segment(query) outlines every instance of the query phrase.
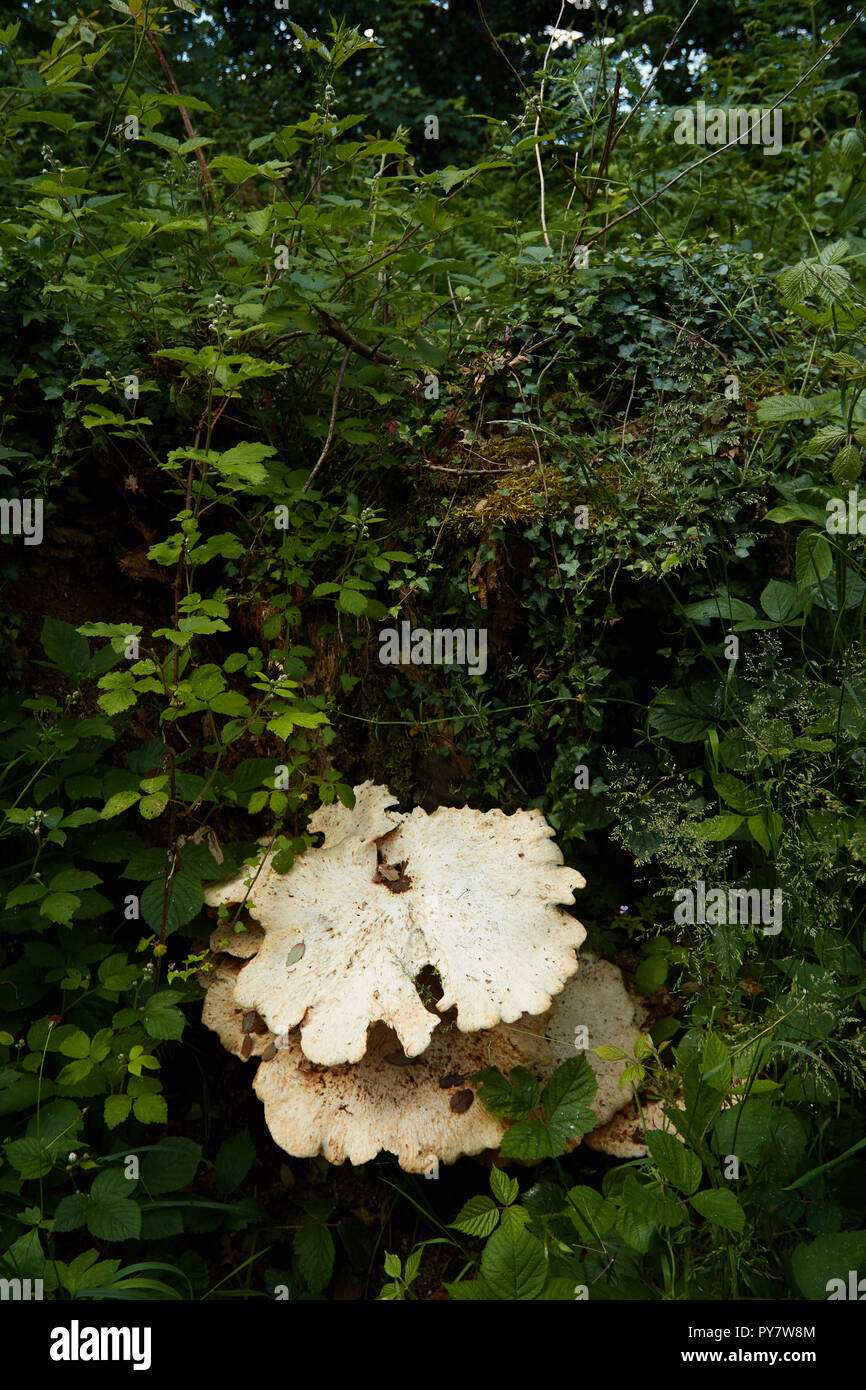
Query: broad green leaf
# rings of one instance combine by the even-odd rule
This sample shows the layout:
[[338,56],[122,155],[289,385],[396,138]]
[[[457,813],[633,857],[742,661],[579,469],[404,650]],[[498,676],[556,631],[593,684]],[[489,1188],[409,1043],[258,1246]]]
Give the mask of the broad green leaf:
[[107,1096],[104,1105],[104,1117],[108,1130],[114,1129],[128,1118],[132,1104],[132,1098],[125,1094]]
[[133,1114],[140,1123],[166,1124],[168,1117],[168,1107],[164,1096],[149,1092],[133,1097]]
[[763,399],[757,408],[756,419],[759,424],[772,424],[799,420],[810,418],[814,413],[814,407],[809,399],[798,395],[776,394]]
[[761,606],[768,617],[777,622],[784,623],[797,616],[803,609],[803,597],[794,586],[779,580],[773,579],[765,587],[760,596]]
[[616,1208],[613,1202],[607,1200],[594,1188],[579,1185],[568,1190],[569,1216],[579,1235],[581,1243],[599,1246],[605,1233],[611,1229],[616,1219]]
[[504,1135],[500,1144],[500,1153],[503,1157],[520,1159],[529,1163],[564,1152],[565,1142],[554,1151],[553,1138],[559,1139],[559,1135],[553,1136],[549,1126],[534,1118],[524,1118],[509,1126]]
[[46,617],[41,630],[40,639],[43,649],[51,662],[62,670],[66,675],[71,676],[84,672],[89,665],[89,645],[85,637],[79,634],[71,624],[51,617]]
[[745,1213],[741,1205],[733,1193],[727,1189],[704,1190],[691,1197],[692,1205],[698,1213],[713,1224],[723,1229],[737,1233],[743,1232],[745,1225]]
[[800,534],[797,540],[795,560],[795,574],[798,588],[802,589],[819,583],[830,575],[833,569],[832,552],[827,536],[816,532],[808,531]]
[[[169,883],[166,920],[166,934],[170,935],[180,927],[185,926],[197,916],[204,904],[203,891],[199,881],[188,876],[181,871],[174,874]],[[141,896],[140,905],[141,916],[152,930],[159,933],[162,921],[164,893],[162,880],[158,879],[148,884]]]
[[226,1194],[233,1191],[243,1182],[255,1159],[256,1153],[255,1146],[247,1132],[243,1131],[230,1137],[223,1142],[217,1154],[215,1162],[215,1177],[219,1193]]
[[713,841],[724,841],[743,824],[744,816],[732,813],[718,815],[700,823],[695,829],[695,835],[700,839],[707,839]]
[[201,1149],[199,1145],[181,1136],[173,1136],[161,1140],[156,1147],[146,1154],[141,1166],[141,1180],[143,1189],[152,1195],[180,1190],[193,1180],[201,1159]]
[[210,168],[222,170],[229,182],[236,184],[242,183],[247,179],[260,173],[260,168],[238,157],[229,155],[219,155],[208,161]]
[[97,1240],[118,1241],[139,1237],[141,1226],[141,1210],[131,1196],[137,1184],[126,1178],[121,1170],[110,1168],[98,1174],[92,1185],[86,1216],[86,1223],[89,1231]]
[[537,1080],[525,1068],[515,1067],[507,1080],[497,1068],[487,1068],[473,1076],[472,1080],[480,1083],[478,1097],[484,1106],[494,1114],[504,1119],[523,1119],[539,1104],[540,1090]]
[[495,1300],[526,1301],[538,1298],[545,1284],[547,1276],[547,1262],[544,1249],[540,1241],[524,1230],[514,1239],[506,1232],[498,1229],[488,1240],[481,1262],[481,1275]]
[[105,820],[113,818],[128,809],[140,800],[140,792],[125,789],[116,793],[110,797],[100,813],[101,818]]
[[[866,1230],[854,1230],[819,1236],[816,1240],[799,1244],[792,1255],[793,1272],[803,1296],[811,1300],[827,1300],[835,1293],[837,1299],[843,1295],[837,1281],[842,1280],[845,1298],[851,1297],[849,1286],[850,1272],[854,1272],[856,1285],[861,1275],[866,1275]],[[863,1296],[858,1290],[855,1296],[859,1300]]]
[[645,1142],[652,1158],[664,1177],[680,1191],[687,1195],[695,1192],[701,1180],[702,1166],[699,1158],[674,1136],[660,1131],[648,1131],[645,1136]]
[[712,722],[694,703],[681,693],[676,691],[666,691],[657,696],[650,707],[649,718],[649,725],[664,737],[677,742],[689,743],[703,740],[709,729],[713,728]]
[[299,1274],[312,1292],[317,1293],[324,1289],[332,1276],[335,1251],[332,1237],[328,1227],[319,1222],[312,1222],[300,1228],[295,1237],[293,1247],[295,1260]]

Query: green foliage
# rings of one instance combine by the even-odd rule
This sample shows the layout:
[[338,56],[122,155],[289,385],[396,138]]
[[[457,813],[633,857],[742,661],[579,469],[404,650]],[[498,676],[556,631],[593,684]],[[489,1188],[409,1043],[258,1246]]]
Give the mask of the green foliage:
[[[293,5],[290,41],[267,6],[222,6],[199,25],[186,6],[118,3],[102,11],[53,19],[32,5],[0,31],[0,480],[7,500],[44,499],[44,542],[31,548],[4,528],[0,553],[6,686],[0,697],[0,830],[5,866],[0,907],[0,1264],[5,1274],[42,1278],[49,1298],[328,1297],[339,1281],[388,1301],[446,1290],[453,1299],[826,1298],[829,1281],[863,1269],[866,667],[866,579],[855,495],[866,445],[866,149],[860,116],[863,34],[844,5],[691,8],[681,0],[646,14],[594,9],[584,39],[549,49],[545,6],[503,3],[485,30],[473,5]],[[590,884],[580,912],[594,946],[622,962],[658,1017],[623,1062],[643,1106],[662,1100],[668,1129],[645,1131],[646,1157],[608,1166],[580,1139],[595,1126],[593,1062],[578,1054],[542,1085],[528,1069],[480,1071],[478,1101],[507,1123],[499,1157],[539,1166],[481,1177],[454,1219],[419,1186],[388,1188],[378,1164],[339,1185],[319,1158],[273,1173],[255,1099],[198,1018],[209,958],[205,888],[260,861],[262,835],[282,872],[311,844],[306,817],[315,804],[353,804],[353,783],[388,780],[405,802],[541,810]],[[672,139],[676,105],[782,106],[783,148],[695,150]],[[380,623],[487,629],[488,669],[382,667],[375,654]],[[676,895],[700,882],[783,899],[779,932],[741,919],[681,920]],[[217,919],[227,936],[240,926],[240,908]]]

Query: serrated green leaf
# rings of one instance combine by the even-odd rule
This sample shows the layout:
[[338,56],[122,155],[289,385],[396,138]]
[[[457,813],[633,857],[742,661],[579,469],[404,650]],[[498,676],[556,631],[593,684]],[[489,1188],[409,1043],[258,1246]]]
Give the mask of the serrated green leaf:
[[701,1180],[702,1166],[698,1157],[688,1149],[675,1136],[659,1131],[648,1131],[645,1136],[645,1142],[651,1157],[664,1177],[687,1196],[695,1192]]
[[300,1228],[294,1239],[293,1246],[295,1260],[299,1274],[312,1292],[317,1293],[324,1289],[330,1280],[333,1270],[335,1250],[331,1234],[327,1226],[319,1222],[312,1222]]
[[450,1225],[468,1235],[485,1238],[493,1232],[499,1222],[499,1211],[493,1199],[483,1194],[472,1197],[466,1202],[455,1220]]
[[500,1168],[494,1166],[490,1173],[490,1184],[493,1195],[500,1204],[509,1205],[517,1200],[519,1193],[519,1186],[516,1180],[512,1178]]
[[745,1212],[734,1194],[726,1189],[715,1189],[697,1193],[691,1197],[691,1204],[700,1215],[713,1224],[723,1229],[741,1234],[745,1227]]
[[510,1301],[527,1301],[539,1298],[547,1278],[547,1263],[544,1248],[539,1240],[523,1229],[514,1240],[506,1231],[498,1230],[488,1239],[481,1262],[481,1275],[493,1298]]

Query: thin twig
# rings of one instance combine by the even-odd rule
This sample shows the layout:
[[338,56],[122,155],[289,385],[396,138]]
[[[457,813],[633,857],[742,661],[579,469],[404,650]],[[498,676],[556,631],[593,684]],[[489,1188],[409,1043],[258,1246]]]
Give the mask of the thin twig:
[[614,144],[618,141],[629,122],[639,109],[648,94],[652,88],[676,40],[697,6],[701,0],[694,0],[693,4],[676,29],[661,59],[635,104],[629,111],[618,128],[613,139]]
[[348,330],[328,312],[317,306],[313,306],[322,319],[328,335],[340,342],[350,351],[354,351],[359,355],[374,362],[392,366],[398,365],[396,358],[377,347],[371,347],[360,340]]
[[[716,148],[681,171],[643,202],[638,203],[610,221],[584,244],[590,246],[614,226],[637,213],[642,211],[672,187],[704,164],[732,147],[741,143],[742,137],[739,133],[735,138]],[[752,123],[743,134],[747,135],[760,125],[764,118],[783,105],[807,80],[841,42],[853,26],[866,12],[866,5],[863,5],[846,28],[790,89],[770,107],[763,111],[759,120]]]
[[306,492],[324,461],[328,452],[333,438],[340,390],[345,369],[353,348],[347,347],[342,360],[333,396],[329,428],[325,444],[319,457],[302,488],[302,494]]

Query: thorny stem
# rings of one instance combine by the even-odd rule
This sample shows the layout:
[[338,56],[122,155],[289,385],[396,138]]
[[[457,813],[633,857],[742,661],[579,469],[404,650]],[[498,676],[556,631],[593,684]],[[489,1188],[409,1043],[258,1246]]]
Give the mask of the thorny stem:
[[[168,63],[158,43],[152,33],[148,30],[146,36],[158,59],[174,94],[180,97],[180,92]],[[203,175],[208,186],[215,205],[219,204],[218,199],[210,171],[201,148],[197,148],[194,152],[202,170]],[[178,110],[189,139],[194,140],[196,135],[185,107],[179,103]]]

